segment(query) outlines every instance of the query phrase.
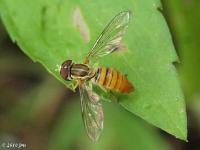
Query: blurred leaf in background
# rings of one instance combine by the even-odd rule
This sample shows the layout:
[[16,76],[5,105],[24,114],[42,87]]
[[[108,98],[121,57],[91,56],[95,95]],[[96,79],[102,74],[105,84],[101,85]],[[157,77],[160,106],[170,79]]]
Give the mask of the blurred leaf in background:
[[[128,110],[144,119],[150,123],[174,135],[178,138],[185,140],[187,139],[187,128],[185,106],[182,92],[179,85],[176,70],[172,63],[178,60],[174,48],[168,28],[163,16],[158,9],[161,9],[160,1],[156,0],[147,1],[143,0],[129,0],[125,2],[121,0],[114,1],[110,0],[105,1],[99,0],[94,2],[90,0],[84,1],[56,1],[36,0],[31,2],[24,0],[20,0],[15,3],[11,0],[1,0],[0,5],[1,17],[13,41],[16,41],[20,47],[28,56],[44,65],[46,69],[58,79],[68,86],[70,83],[62,80],[57,70],[56,72],[56,65],[60,64],[66,59],[70,58],[76,62],[80,62],[85,56],[97,37],[105,26],[112,18],[116,14],[123,10],[131,10],[133,13],[132,20],[124,40],[126,46],[126,50],[114,54],[100,61],[100,65],[115,68],[128,75],[131,82],[133,82],[136,88],[135,92],[129,95],[119,97],[121,105]],[[82,28],[84,25],[84,31]]]

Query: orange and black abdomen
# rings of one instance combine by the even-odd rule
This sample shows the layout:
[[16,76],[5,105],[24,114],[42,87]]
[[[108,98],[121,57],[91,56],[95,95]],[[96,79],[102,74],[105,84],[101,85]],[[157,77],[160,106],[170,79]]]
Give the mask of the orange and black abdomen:
[[102,86],[107,89],[110,90],[122,93],[129,93],[133,91],[134,89],[133,85],[129,82],[126,75],[124,75],[118,71],[114,69],[110,68],[106,68],[102,67],[103,68],[98,68],[96,74],[95,78],[95,82],[101,86]]

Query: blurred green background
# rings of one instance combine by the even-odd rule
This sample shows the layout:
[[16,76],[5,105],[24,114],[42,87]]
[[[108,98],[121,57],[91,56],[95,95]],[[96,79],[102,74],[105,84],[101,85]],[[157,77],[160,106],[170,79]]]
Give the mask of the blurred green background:
[[[168,22],[175,46],[180,59],[180,63],[176,64],[186,99],[187,104],[188,122],[188,142],[181,141],[148,124],[144,121],[126,111],[114,103],[104,103],[106,118],[105,117],[106,127],[99,143],[94,144],[89,141],[84,131],[81,119],[78,93],[74,93],[70,91],[53,77],[38,63],[34,63],[18,48],[16,44],[12,43],[1,21],[0,24],[0,99],[0,143],[7,141],[11,143],[17,143],[26,144],[25,148],[20,149],[37,150],[88,150],[92,149],[105,150],[133,150],[162,150],[196,150],[200,149],[200,97],[200,51],[200,0],[162,0],[163,8],[162,12]],[[0,145],[0,149],[6,149]]]

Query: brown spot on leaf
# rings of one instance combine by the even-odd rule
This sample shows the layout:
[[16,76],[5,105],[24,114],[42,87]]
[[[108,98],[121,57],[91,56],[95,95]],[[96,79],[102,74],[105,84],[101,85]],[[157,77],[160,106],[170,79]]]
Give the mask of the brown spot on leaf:
[[76,7],[73,13],[72,19],[74,27],[79,31],[84,41],[87,43],[90,41],[90,32],[88,27],[81,13],[80,7]]

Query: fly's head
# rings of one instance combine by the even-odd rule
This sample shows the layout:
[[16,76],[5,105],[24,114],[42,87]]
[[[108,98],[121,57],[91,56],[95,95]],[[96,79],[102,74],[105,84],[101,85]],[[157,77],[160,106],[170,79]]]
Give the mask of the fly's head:
[[60,74],[62,77],[64,79],[70,81],[68,80],[72,80],[71,75],[71,68],[73,63],[72,60],[67,60],[63,62],[61,66],[60,73]]

